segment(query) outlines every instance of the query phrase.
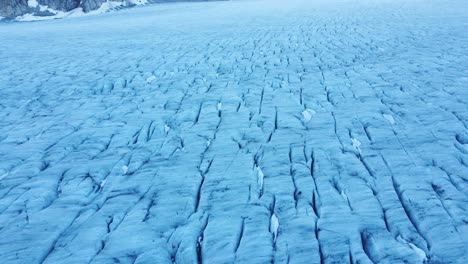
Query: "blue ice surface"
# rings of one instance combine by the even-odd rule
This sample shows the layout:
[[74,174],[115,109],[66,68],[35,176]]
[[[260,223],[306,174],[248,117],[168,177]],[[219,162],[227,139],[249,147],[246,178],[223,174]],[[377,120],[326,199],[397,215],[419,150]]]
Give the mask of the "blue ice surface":
[[146,6],[97,16],[30,23],[2,23],[0,30],[0,263],[468,263],[468,1],[371,1],[247,0],[237,1]]

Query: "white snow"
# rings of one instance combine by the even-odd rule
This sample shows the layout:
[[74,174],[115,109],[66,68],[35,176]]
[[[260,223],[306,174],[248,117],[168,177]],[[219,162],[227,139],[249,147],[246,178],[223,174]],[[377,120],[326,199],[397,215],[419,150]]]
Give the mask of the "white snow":
[[151,83],[157,79],[156,76],[152,75],[153,76],[149,76],[146,80],[147,83]]
[[414,244],[406,240],[400,235],[399,235],[395,238],[400,242],[406,244],[416,253],[419,258],[421,264],[422,263],[426,263],[427,259],[427,255],[426,254],[422,249],[418,247]]
[[129,2],[130,4],[141,5],[147,4],[149,2],[146,0],[129,0]]
[[279,226],[279,220],[275,213],[274,212],[271,216],[270,223],[270,231],[273,235],[273,239],[275,243],[277,238]]
[[81,7],[79,7],[68,12],[61,11],[52,9],[47,6],[41,5],[35,0],[28,0],[28,5],[31,7],[35,7],[39,6],[41,11],[48,11],[55,15],[47,16],[38,16],[32,13],[28,13],[18,17],[15,20],[23,22],[39,21],[55,19],[79,17],[96,15],[101,14],[118,7],[125,6],[128,4],[143,5],[149,3],[145,0],[135,0],[127,2],[108,1],[103,3],[98,9],[85,13]]
[[387,114],[383,114],[383,116],[390,124],[394,125],[395,123],[395,121],[392,115]]
[[427,257],[425,252],[421,249],[412,243],[408,242],[408,244],[416,253],[420,258],[421,262],[421,263],[425,263],[427,261]]
[[348,201],[348,197],[343,189],[341,192],[341,196],[342,196],[344,200]]
[[361,153],[361,147],[360,149],[361,143],[358,139],[354,138],[351,138],[352,143],[352,147],[359,153]]
[[302,114],[304,121],[305,122],[309,122],[316,114],[316,112],[314,110],[310,109],[305,109],[302,113]]
[[112,9],[117,7],[124,6],[125,4],[125,2],[107,1],[108,2],[104,2],[99,9],[91,11],[91,12],[89,13],[98,14],[104,13]]
[[129,168],[127,168],[129,167],[125,165],[121,167],[122,171],[124,175],[127,174]]
[[28,6],[33,8],[38,6],[40,4],[36,1],[38,0],[28,0]]
[[264,174],[262,170],[259,166],[256,167],[257,175],[257,181],[258,187],[260,191],[261,193],[263,189],[264,179]]
[[[108,177],[105,178],[105,179],[101,181],[100,186],[100,188],[103,188],[105,185],[108,179]],[[125,175],[128,171],[128,167],[125,171],[124,169],[124,173]]]
[[23,22],[40,21],[70,17],[79,17],[89,15],[93,14],[91,13],[93,12],[88,13],[84,13],[82,8],[81,7],[71,10],[73,11],[66,12],[55,10],[48,7],[47,6],[39,5],[41,11],[48,11],[55,15],[47,16],[37,16],[31,13],[25,14],[16,18],[15,20]]

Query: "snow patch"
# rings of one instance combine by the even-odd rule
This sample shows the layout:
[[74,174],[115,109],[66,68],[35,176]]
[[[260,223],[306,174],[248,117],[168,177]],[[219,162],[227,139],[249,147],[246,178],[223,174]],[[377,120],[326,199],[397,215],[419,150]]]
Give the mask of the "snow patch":
[[[107,181],[108,178],[107,177],[103,180],[102,181],[100,184],[100,188],[102,189],[105,185]],[[126,173],[127,172],[123,173],[126,174]],[[128,167],[127,170],[128,172]]]
[[28,0],[28,6],[34,8],[38,6],[40,4],[36,1],[38,0]]
[[397,240],[401,242],[402,243],[406,244],[419,256],[421,263],[426,263],[427,259],[427,255],[426,254],[422,249],[418,247],[414,244],[405,240],[400,234],[398,237],[397,235]]
[[342,196],[344,200],[348,202],[349,201],[348,197],[344,191],[343,189],[341,192],[341,196]]
[[66,12],[56,10],[49,8],[46,6],[39,5],[40,11],[47,11],[55,15],[47,16],[36,16],[35,14],[29,13],[23,15],[16,18],[16,20],[22,22],[41,21],[45,20],[58,19],[68,17],[78,17],[86,15],[90,13],[84,13],[83,9],[81,7],[79,8],[73,9],[72,11]]
[[49,11],[53,13],[57,12],[61,12],[60,11],[56,11],[52,9],[51,10],[48,6],[40,5],[39,6],[40,11],[44,12],[45,11]]
[[146,80],[147,83],[151,83],[157,79],[156,76],[152,75],[153,76],[148,77]]
[[111,9],[122,6],[125,6],[125,3],[123,2],[107,1],[109,2],[104,2],[99,9],[89,12],[90,13],[95,13],[97,14],[104,13],[110,10]]
[[304,121],[305,122],[309,122],[316,114],[317,113],[313,110],[311,109],[307,109],[303,111],[302,114]]
[[427,257],[424,251],[412,243],[408,242],[408,244],[415,252],[420,258],[421,262],[425,263],[427,259]]
[[260,167],[258,166],[256,167],[257,175],[257,183],[260,191],[262,192],[263,188],[264,180],[264,174]]
[[361,154],[361,148],[360,150],[361,143],[358,139],[354,138],[351,138],[353,148],[357,151],[358,151],[359,154]]
[[146,0],[130,0],[129,3],[135,5],[143,5],[148,3],[148,1]]
[[47,11],[54,15],[48,16],[38,16],[33,13],[28,13],[18,17],[15,20],[23,22],[38,21],[56,19],[71,17],[80,17],[84,16],[95,15],[107,12],[118,7],[126,6],[131,5],[143,5],[149,2],[146,0],[132,0],[123,2],[109,1],[105,2],[96,10],[88,12],[84,12],[81,7],[76,8],[70,11],[66,12],[61,11],[49,8],[48,6],[41,5],[35,0],[28,0],[28,6],[34,8],[39,7],[41,12]]
[[273,235],[274,242],[276,243],[277,236],[278,234],[279,224],[279,220],[275,213],[273,213],[270,220],[270,231]]
[[121,167],[122,171],[124,175],[127,174],[128,170],[128,166],[125,165]]
[[395,121],[392,115],[384,114],[383,113],[383,117],[391,124],[394,125],[395,123]]

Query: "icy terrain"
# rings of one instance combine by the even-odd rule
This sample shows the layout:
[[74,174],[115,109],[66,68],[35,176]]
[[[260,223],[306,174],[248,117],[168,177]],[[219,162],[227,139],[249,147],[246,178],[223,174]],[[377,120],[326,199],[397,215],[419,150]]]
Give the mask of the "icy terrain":
[[159,5],[125,10],[98,16],[30,23],[2,23],[0,31],[0,263],[371,263],[468,263],[468,49],[468,3],[464,1],[374,1],[244,0],[240,1]]

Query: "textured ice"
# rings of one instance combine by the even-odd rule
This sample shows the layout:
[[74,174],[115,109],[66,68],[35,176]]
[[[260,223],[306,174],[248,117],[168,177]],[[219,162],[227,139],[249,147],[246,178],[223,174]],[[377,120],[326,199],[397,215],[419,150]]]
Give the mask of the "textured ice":
[[0,244],[0,263],[411,263],[468,263],[468,178],[468,26],[468,3],[464,1],[372,1],[249,0],[149,6],[96,16],[32,23],[0,23]]

